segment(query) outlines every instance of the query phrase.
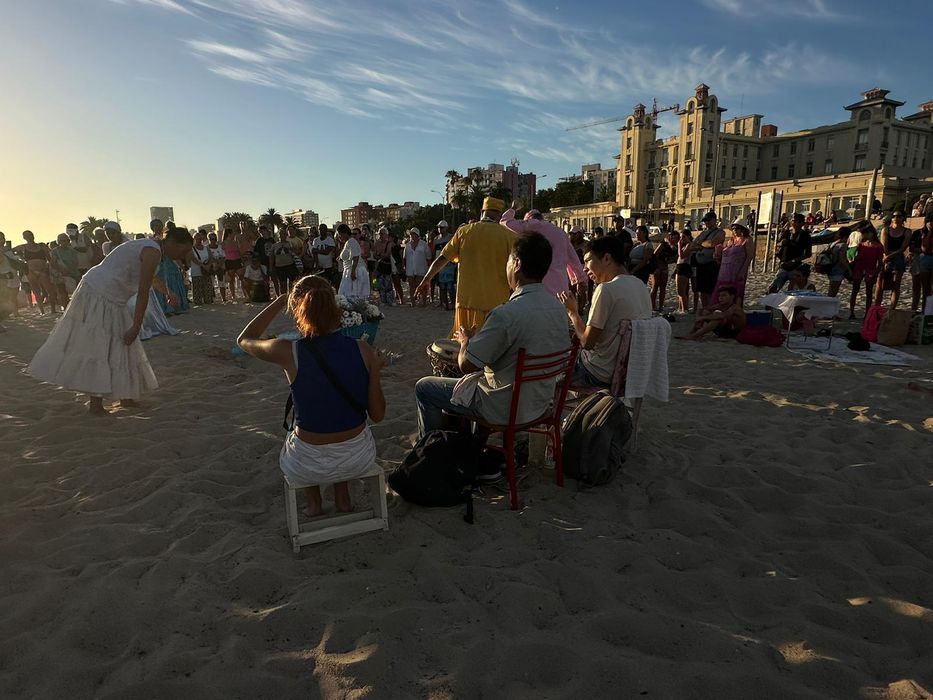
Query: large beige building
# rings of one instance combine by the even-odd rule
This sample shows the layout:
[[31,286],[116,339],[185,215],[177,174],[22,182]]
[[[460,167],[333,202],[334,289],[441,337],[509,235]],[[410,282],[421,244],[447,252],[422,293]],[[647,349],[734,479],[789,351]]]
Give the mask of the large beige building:
[[904,103],[889,98],[886,90],[875,88],[862,94],[862,99],[845,107],[850,115],[845,122],[779,135],[777,126],[763,123],[760,113],[723,119],[724,109],[703,83],[676,113],[680,121],[675,134],[667,139],[657,139],[658,118],[639,103],[620,129],[616,201],[552,210],[553,217],[562,223],[605,226],[615,213],[651,221],[697,222],[712,207],[725,221],[744,216],[757,207],[759,194],[774,192],[783,194],[782,212],[842,212],[852,216],[864,215],[869,186],[875,168],[879,168],[875,193],[886,208],[906,195],[933,191],[933,101],[922,104],[919,112],[901,117],[896,112]]

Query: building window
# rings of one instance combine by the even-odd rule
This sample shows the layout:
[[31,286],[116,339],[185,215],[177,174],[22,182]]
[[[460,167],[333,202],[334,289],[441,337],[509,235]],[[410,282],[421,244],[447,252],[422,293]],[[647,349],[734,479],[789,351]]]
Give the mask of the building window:
[[741,177],[744,182],[747,178],[747,166],[743,165],[741,173]]
[[627,137],[626,142],[626,150],[630,150],[632,146],[632,137]]
[[679,159],[679,146],[674,146],[674,152],[673,159],[676,163]]
[[884,127],[883,129],[882,148],[887,148],[889,141],[889,127]]
[[708,139],[706,147],[707,148],[706,153],[706,160],[712,160],[713,156],[713,142]]
[[780,153],[780,144],[774,144],[772,148],[772,156],[775,157],[779,157]]
[[693,144],[692,142],[688,142],[686,146],[686,159],[689,160],[693,158]]
[[914,168],[918,167],[917,166],[917,158],[915,154],[912,159],[912,163],[911,167]]
[[787,174],[788,179],[796,177],[795,176],[795,165],[793,164],[789,164],[788,167]]
[[743,158],[747,158],[749,153],[749,149],[748,145],[744,145],[743,148]]
[[631,188],[631,176],[632,175],[628,174],[625,177],[625,190],[630,192]]
[[827,139],[827,150],[832,150],[834,147],[834,137],[830,135]]
[[857,145],[866,145],[868,142],[868,136],[869,132],[868,129],[862,129],[857,132]]
[[833,173],[833,163],[832,159],[827,159],[824,164],[824,174],[828,175]]
[[724,164],[721,166],[720,179],[725,179],[726,171],[726,165]]
[[790,145],[790,154],[792,155],[796,154],[797,146],[796,142],[791,142]]
[[771,178],[772,180],[776,180],[778,176],[778,170],[777,166],[772,166],[771,171]]
[[704,177],[704,184],[709,184],[711,181],[711,164],[706,162]]
[[694,126],[693,122],[688,122],[687,127],[687,135],[689,135],[693,134],[694,130]]
[[815,149],[815,139],[810,139],[808,140],[807,147],[807,151],[812,153]]
[[733,144],[733,151],[732,153],[733,157],[737,157],[738,153],[738,144]]
[[684,184],[691,182],[691,175],[692,165],[688,164],[684,166]]
[[805,169],[806,175],[812,175],[813,173],[813,163],[814,162],[810,161],[806,163]]
[[689,187],[685,186],[684,185],[683,192],[683,201],[685,202],[688,200],[689,196]]
[[861,112],[859,116],[859,120],[860,122],[869,120],[870,118],[870,111],[866,109]]
[[661,165],[664,166],[668,165],[669,161],[669,149],[661,149]]
[[736,179],[737,169],[735,165],[734,164],[731,168],[731,179],[734,180]]
[[857,155],[855,158],[854,171],[861,171],[865,170],[866,160],[865,155]]
[[625,164],[627,169],[631,169],[632,165],[632,158],[631,154],[627,154],[629,155],[626,155],[626,160]]

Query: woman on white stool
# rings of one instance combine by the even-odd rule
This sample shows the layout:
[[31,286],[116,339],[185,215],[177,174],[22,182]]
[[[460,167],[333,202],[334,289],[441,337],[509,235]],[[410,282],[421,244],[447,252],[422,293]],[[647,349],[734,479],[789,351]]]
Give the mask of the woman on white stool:
[[[378,422],[384,418],[386,405],[379,374],[387,362],[369,344],[340,334],[341,315],[332,286],[319,276],[306,276],[296,282],[290,294],[277,297],[244,328],[237,340],[239,347],[248,354],[282,367],[289,383],[294,404],[295,426],[288,435],[280,454],[280,467],[292,486],[306,487],[307,515],[313,517],[322,514],[320,484],[334,483],[336,509],[344,513],[352,510],[347,480],[362,477],[375,463],[375,443],[366,419]],[[271,322],[286,306],[303,337],[297,341],[261,338]]]

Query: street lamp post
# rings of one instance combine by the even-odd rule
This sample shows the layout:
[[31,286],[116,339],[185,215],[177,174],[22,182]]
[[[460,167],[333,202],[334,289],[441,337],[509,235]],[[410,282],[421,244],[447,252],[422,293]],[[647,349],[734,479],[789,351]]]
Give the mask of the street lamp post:
[[442,201],[442,219],[446,221],[446,195],[437,190],[431,189],[430,192],[438,194],[445,198]]
[[[545,174],[540,176],[536,177],[535,190],[537,189],[537,182],[547,177],[549,175]],[[531,195],[531,199],[529,208],[532,209],[534,208],[534,197],[535,191],[533,190]]]

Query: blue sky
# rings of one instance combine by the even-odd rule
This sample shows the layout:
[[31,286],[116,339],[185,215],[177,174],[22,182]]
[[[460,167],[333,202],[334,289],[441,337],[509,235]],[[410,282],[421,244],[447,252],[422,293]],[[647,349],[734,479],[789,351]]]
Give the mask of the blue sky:
[[146,228],[149,205],[174,205],[178,222],[193,226],[213,220],[225,210],[313,208],[332,224],[342,208],[358,202],[439,201],[446,171],[518,158],[523,171],[534,170],[547,187],[588,161],[610,166],[618,149],[617,124],[569,132],[564,127],[629,113],[636,102],[682,103],[700,80],[708,84],[732,116],[756,111],[785,131],[844,120],[843,107],[875,84],[891,90],[910,112],[933,95],[927,32],[930,4],[925,0],[883,4],[861,0],[716,0],[559,4],[526,0],[327,2],[319,0],[6,0],[0,24],[0,96],[0,147],[6,167],[0,169],[0,229],[15,238],[26,227],[47,239],[87,214],[112,216],[115,208],[131,231]]

